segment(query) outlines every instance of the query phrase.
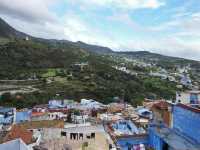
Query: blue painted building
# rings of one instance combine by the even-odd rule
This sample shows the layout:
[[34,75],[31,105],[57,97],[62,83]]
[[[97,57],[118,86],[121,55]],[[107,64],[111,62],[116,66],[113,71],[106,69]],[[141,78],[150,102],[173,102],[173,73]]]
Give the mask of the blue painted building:
[[164,123],[160,122],[154,122],[150,124],[149,129],[149,145],[156,150],[200,150],[200,109],[193,108],[193,107],[181,104],[176,104],[178,105],[173,105],[172,109],[168,110],[172,112],[172,126],[171,128],[167,127]]
[[163,144],[164,142],[161,138],[157,133],[155,128],[151,127],[150,126],[149,133],[149,138],[148,143],[150,146],[151,147],[155,149],[156,150],[162,150],[163,148]]
[[138,128],[132,121],[128,120],[119,120],[112,124],[112,127],[117,138],[116,139],[116,143],[119,148],[120,146],[120,150],[131,150],[135,147],[144,147],[148,145],[148,137],[144,129],[142,128]]
[[32,120],[31,119],[31,115],[32,111],[30,110],[24,110],[26,111],[22,111],[16,112],[16,123],[20,123],[24,122]]
[[64,103],[63,100],[50,100],[48,105],[50,109],[51,108],[60,108],[64,107]]
[[122,134],[123,135],[128,135],[139,134],[140,132],[139,130],[134,123],[133,123],[129,120],[120,120],[114,123],[113,124],[112,126],[114,130]]
[[186,136],[200,144],[200,110],[198,109],[197,109],[181,104],[176,105],[178,106],[174,106],[173,111],[173,128],[178,131],[182,133]]

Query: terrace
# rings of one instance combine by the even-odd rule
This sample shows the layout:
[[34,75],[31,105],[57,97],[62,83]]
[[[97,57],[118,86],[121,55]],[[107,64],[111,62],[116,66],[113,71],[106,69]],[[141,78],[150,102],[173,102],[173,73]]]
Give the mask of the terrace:
[[116,146],[120,148],[122,150],[127,150],[130,148],[136,148],[140,146],[144,148],[148,144],[148,140],[146,132],[143,128],[138,128],[132,121],[128,120],[118,120],[118,121],[108,124],[105,128],[110,135]]
[[63,150],[65,145],[68,145],[71,149],[82,150],[84,146],[84,149],[87,150],[108,150],[109,148],[108,136],[106,132],[104,131],[103,126],[99,125],[95,125],[97,126],[80,126],[64,128],[65,129],[53,128],[49,129],[47,128],[42,130],[43,135],[42,137],[42,141],[40,145],[42,148],[46,148],[49,150]]
[[118,136],[122,136],[133,135],[144,134],[145,132],[146,131],[142,128],[138,128],[134,123],[129,120],[120,120],[112,124],[112,127],[114,131],[114,135],[115,134]]

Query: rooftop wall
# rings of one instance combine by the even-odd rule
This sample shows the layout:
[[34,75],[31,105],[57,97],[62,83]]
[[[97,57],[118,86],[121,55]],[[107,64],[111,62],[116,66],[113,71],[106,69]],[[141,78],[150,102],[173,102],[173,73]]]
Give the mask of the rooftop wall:
[[[125,138],[121,138],[117,139],[117,145],[119,145],[120,146],[122,150],[128,150],[129,145],[131,147],[133,147],[133,145],[137,145],[141,144],[148,145],[148,139],[145,135],[144,137],[137,137]],[[160,150],[162,149],[157,149]]]
[[200,112],[193,110],[187,106],[188,107],[184,107],[186,108],[179,106],[174,106],[173,111],[173,128],[179,131],[185,135],[189,137],[199,143],[200,143]]

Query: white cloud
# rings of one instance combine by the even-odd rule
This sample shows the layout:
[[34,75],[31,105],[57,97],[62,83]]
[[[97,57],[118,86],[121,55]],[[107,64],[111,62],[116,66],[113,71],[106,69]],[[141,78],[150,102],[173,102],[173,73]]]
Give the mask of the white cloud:
[[200,34],[200,27],[199,29],[200,23],[200,13],[183,12],[181,13],[174,14],[174,16],[172,16],[172,19],[161,24],[157,26],[149,27],[150,30],[155,31],[163,31],[172,29],[176,29],[178,31],[180,30],[185,33],[188,32],[188,34],[191,34],[191,32],[199,32]]
[[131,18],[128,13],[119,13],[121,14],[117,13],[115,13],[111,16],[108,16],[107,19],[109,21],[115,21],[126,24],[127,25],[131,27],[139,26],[137,24],[137,23],[134,22]]
[[45,22],[41,24],[39,23],[33,23],[18,19],[19,18],[14,18],[9,16],[3,15],[0,16],[1,17],[9,24],[16,29],[20,31],[36,37],[54,39],[61,39],[65,38],[63,32],[64,34],[64,30],[62,24],[60,24],[57,22]]
[[71,15],[71,17],[66,17],[67,19],[65,20],[64,27],[64,32],[65,36],[68,40],[75,41],[82,41],[87,43],[99,45],[106,46],[114,48],[118,48],[119,46],[117,42],[115,42],[113,38],[106,35],[101,31],[91,26],[82,20],[76,15]]
[[124,9],[135,9],[146,8],[150,8],[154,9],[164,5],[166,4],[160,0],[76,0],[78,1],[71,0],[72,2],[73,3],[77,3],[75,4],[79,3],[89,5],[95,5],[107,7],[112,7]]
[[128,41],[122,48],[123,50],[134,51],[138,51],[143,50],[161,54],[171,56],[186,58],[197,60],[200,60],[200,52],[199,48],[200,46],[200,42],[198,41],[185,41],[177,37],[171,36],[165,36],[167,37],[159,38],[161,39],[155,38],[146,40],[136,39]]
[[55,39],[56,38],[60,39],[64,38],[64,32],[63,25],[60,23],[58,18],[54,12],[50,10],[51,5],[55,5],[59,2],[61,2],[61,0],[0,0],[0,16],[12,26],[18,30],[24,32],[33,36],[44,38],[51,38]]
[[[13,18],[17,18],[25,21],[36,22],[44,22],[49,21],[49,22],[57,20],[55,14],[50,11],[49,12],[49,7],[52,3],[53,4],[51,0],[1,0],[0,3],[0,13],[6,15],[12,16]],[[59,1],[57,0],[53,1],[55,2]]]

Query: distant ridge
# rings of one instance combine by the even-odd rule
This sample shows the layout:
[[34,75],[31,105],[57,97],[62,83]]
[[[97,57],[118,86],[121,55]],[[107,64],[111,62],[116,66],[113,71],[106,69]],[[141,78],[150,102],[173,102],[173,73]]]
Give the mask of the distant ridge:
[[28,36],[29,38],[30,36],[24,33],[20,32],[16,30],[12,27],[6,22],[1,18],[0,19],[0,37],[3,38],[21,38],[19,39],[24,38]]
[[146,60],[155,59],[153,60],[161,61],[166,60],[164,61],[169,61],[173,62],[189,60],[190,61],[194,62],[196,61],[192,60],[181,58],[163,55],[161,54],[154,53],[147,51],[117,51],[119,52],[114,51],[110,48],[102,46],[97,45],[93,45],[85,43],[81,41],[74,42],[66,40],[47,39],[40,38],[34,37],[22,32],[18,31],[12,27],[5,21],[1,18],[0,19],[0,38],[11,39],[25,39],[23,38],[27,37],[31,38],[33,41],[37,42],[40,42],[49,44],[54,45],[57,43],[61,43],[69,46],[73,46],[78,47],[88,52],[90,52],[98,54],[107,54],[122,55],[133,58],[140,58]]

